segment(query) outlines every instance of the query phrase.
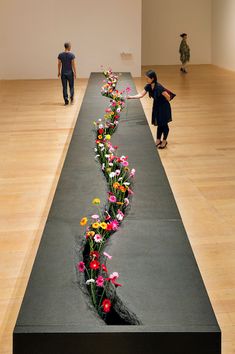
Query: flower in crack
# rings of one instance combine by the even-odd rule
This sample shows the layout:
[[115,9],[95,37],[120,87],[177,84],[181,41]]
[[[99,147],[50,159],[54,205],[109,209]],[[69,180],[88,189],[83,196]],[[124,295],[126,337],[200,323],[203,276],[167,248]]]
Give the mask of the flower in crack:
[[133,168],[130,173],[130,177],[134,177],[135,176],[136,170]]
[[95,233],[94,231],[87,231],[86,234],[86,238],[92,237],[90,238],[94,237]]
[[121,172],[118,168],[115,172],[115,175],[118,176],[119,176]]
[[112,203],[115,203],[117,200],[115,196],[113,195],[109,195],[111,196],[107,199]]
[[95,214],[90,217],[93,219],[99,219],[99,215]]
[[91,283],[95,283],[95,280],[91,278],[92,279],[88,279],[86,282],[86,285],[90,285]]
[[97,205],[101,204],[100,203],[100,199],[99,198],[95,198],[92,200],[92,204]]
[[118,212],[116,216],[117,220],[122,221],[124,217],[124,215],[122,211],[120,210],[118,210]]
[[128,161],[124,161],[120,163],[122,164],[122,166],[126,167],[130,164],[129,163]]
[[95,242],[97,243],[101,243],[102,241],[102,236],[100,234],[96,234],[94,237]]
[[119,187],[119,190],[123,193],[125,193],[127,189],[122,185]]
[[113,188],[116,189],[118,189],[120,185],[118,182],[114,182],[113,184]]
[[104,312],[106,313],[110,312],[111,308],[111,301],[108,299],[104,299],[102,303],[102,307]]
[[104,283],[104,278],[102,276],[98,276],[97,280],[96,278],[96,283],[98,287],[103,287]]
[[98,251],[91,251],[90,253],[90,257],[92,260],[99,259],[100,255]]
[[100,227],[100,223],[96,222],[92,224],[92,228],[96,229]]
[[111,224],[112,230],[115,231],[118,229],[119,225],[118,221],[117,220],[113,220],[110,224]]
[[106,252],[103,252],[104,257],[105,255],[110,261],[112,258],[113,257]]
[[92,260],[94,261],[91,261],[89,266],[91,270],[92,269],[95,270],[99,269],[100,265],[100,263],[96,260]]
[[84,272],[85,268],[85,263],[81,261],[81,263],[80,261],[77,265],[77,269],[80,271],[78,272]]
[[105,264],[102,264],[101,267],[103,271],[107,273],[108,272],[107,268]]
[[116,281],[119,277],[119,273],[117,272],[112,272],[114,273],[110,274],[109,278],[106,279],[106,280],[111,282],[111,283],[115,285],[115,287],[123,286],[121,284],[116,282]]
[[86,225],[88,220],[87,217],[83,217],[80,222],[81,227],[82,226],[85,226]]
[[107,229],[107,223],[103,222],[101,224],[100,222],[100,227],[105,230]]

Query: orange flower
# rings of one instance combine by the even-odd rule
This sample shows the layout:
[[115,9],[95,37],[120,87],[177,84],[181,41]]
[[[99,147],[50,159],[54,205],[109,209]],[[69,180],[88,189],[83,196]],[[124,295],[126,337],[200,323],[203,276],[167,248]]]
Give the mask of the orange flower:
[[81,227],[82,226],[85,226],[86,225],[88,220],[87,217],[83,217],[80,222]]
[[119,188],[120,184],[118,182],[114,182],[113,185],[114,190],[115,189]]
[[125,203],[121,202],[116,202],[117,205],[123,205]]
[[98,135],[98,139],[101,140],[102,140],[103,136],[102,138],[102,135]]
[[104,222],[103,221],[100,225],[101,228],[105,230],[107,229],[107,224]]
[[121,191],[121,192],[125,193],[126,192],[126,188],[124,186],[120,186],[119,188]]
[[87,238],[90,237],[94,237],[95,233],[94,231],[88,231],[86,234]]

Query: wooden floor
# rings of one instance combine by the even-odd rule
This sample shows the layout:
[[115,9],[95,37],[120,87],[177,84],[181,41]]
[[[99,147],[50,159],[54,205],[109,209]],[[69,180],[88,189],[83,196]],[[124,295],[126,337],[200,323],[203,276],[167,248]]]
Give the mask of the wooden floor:
[[[235,354],[235,98],[235,74],[209,65],[191,66],[188,75],[182,75],[176,66],[156,67],[160,82],[178,95],[172,102],[173,117],[167,149],[159,152],[166,171],[212,303],[223,334],[223,354]],[[12,354],[12,332],[52,199],[87,82],[86,80],[77,80],[77,100],[73,106],[62,106],[60,82],[55,80],[42,81],[0,81],[0,151],[1,155],[0,186],[0,354]],[[151,100],[146,96],[142,101],[148,120],[151,116]],[[135,80],[138,89],[142,90],[145,82],[144,78]]]

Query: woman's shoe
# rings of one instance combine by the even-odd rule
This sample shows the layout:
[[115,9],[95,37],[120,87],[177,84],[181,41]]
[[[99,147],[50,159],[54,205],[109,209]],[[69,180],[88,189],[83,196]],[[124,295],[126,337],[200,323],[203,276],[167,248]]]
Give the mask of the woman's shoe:
[[161,141],[158,143],[156,143],[156,147],[158,147],[162,142]]
[[162,149],[166,148],[167,144],[167,141],[164,146],[160,145],[159,147],[158,145],[158,149]]

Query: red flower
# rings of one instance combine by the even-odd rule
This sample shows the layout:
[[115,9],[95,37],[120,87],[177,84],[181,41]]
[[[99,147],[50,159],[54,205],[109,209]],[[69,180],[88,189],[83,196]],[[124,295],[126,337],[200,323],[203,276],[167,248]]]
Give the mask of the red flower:
[[90,269],[94,269],[95,270],[99,269],[100,265],[100,263],[96,260],[94,260],[90,262]]
[[104,299],[102,303],[103,311],[106,313],[110,312],[111,306],[111,301],[108,299]]
[[98,251],[91,251],[90,253],[90,257],[93,259],[97,258],[98,260],[100,255]]
[[101,134],[102,135],[104,131],[103,127],[102,129],[101,127],[98,131],[100,135]]
[[107,267],[103,264],[102,263],[101,267],[103,271],[107,273],[108,272]]
[[110,231],[112,230],[112,224],[107,224],[107,229],[105,230]]

